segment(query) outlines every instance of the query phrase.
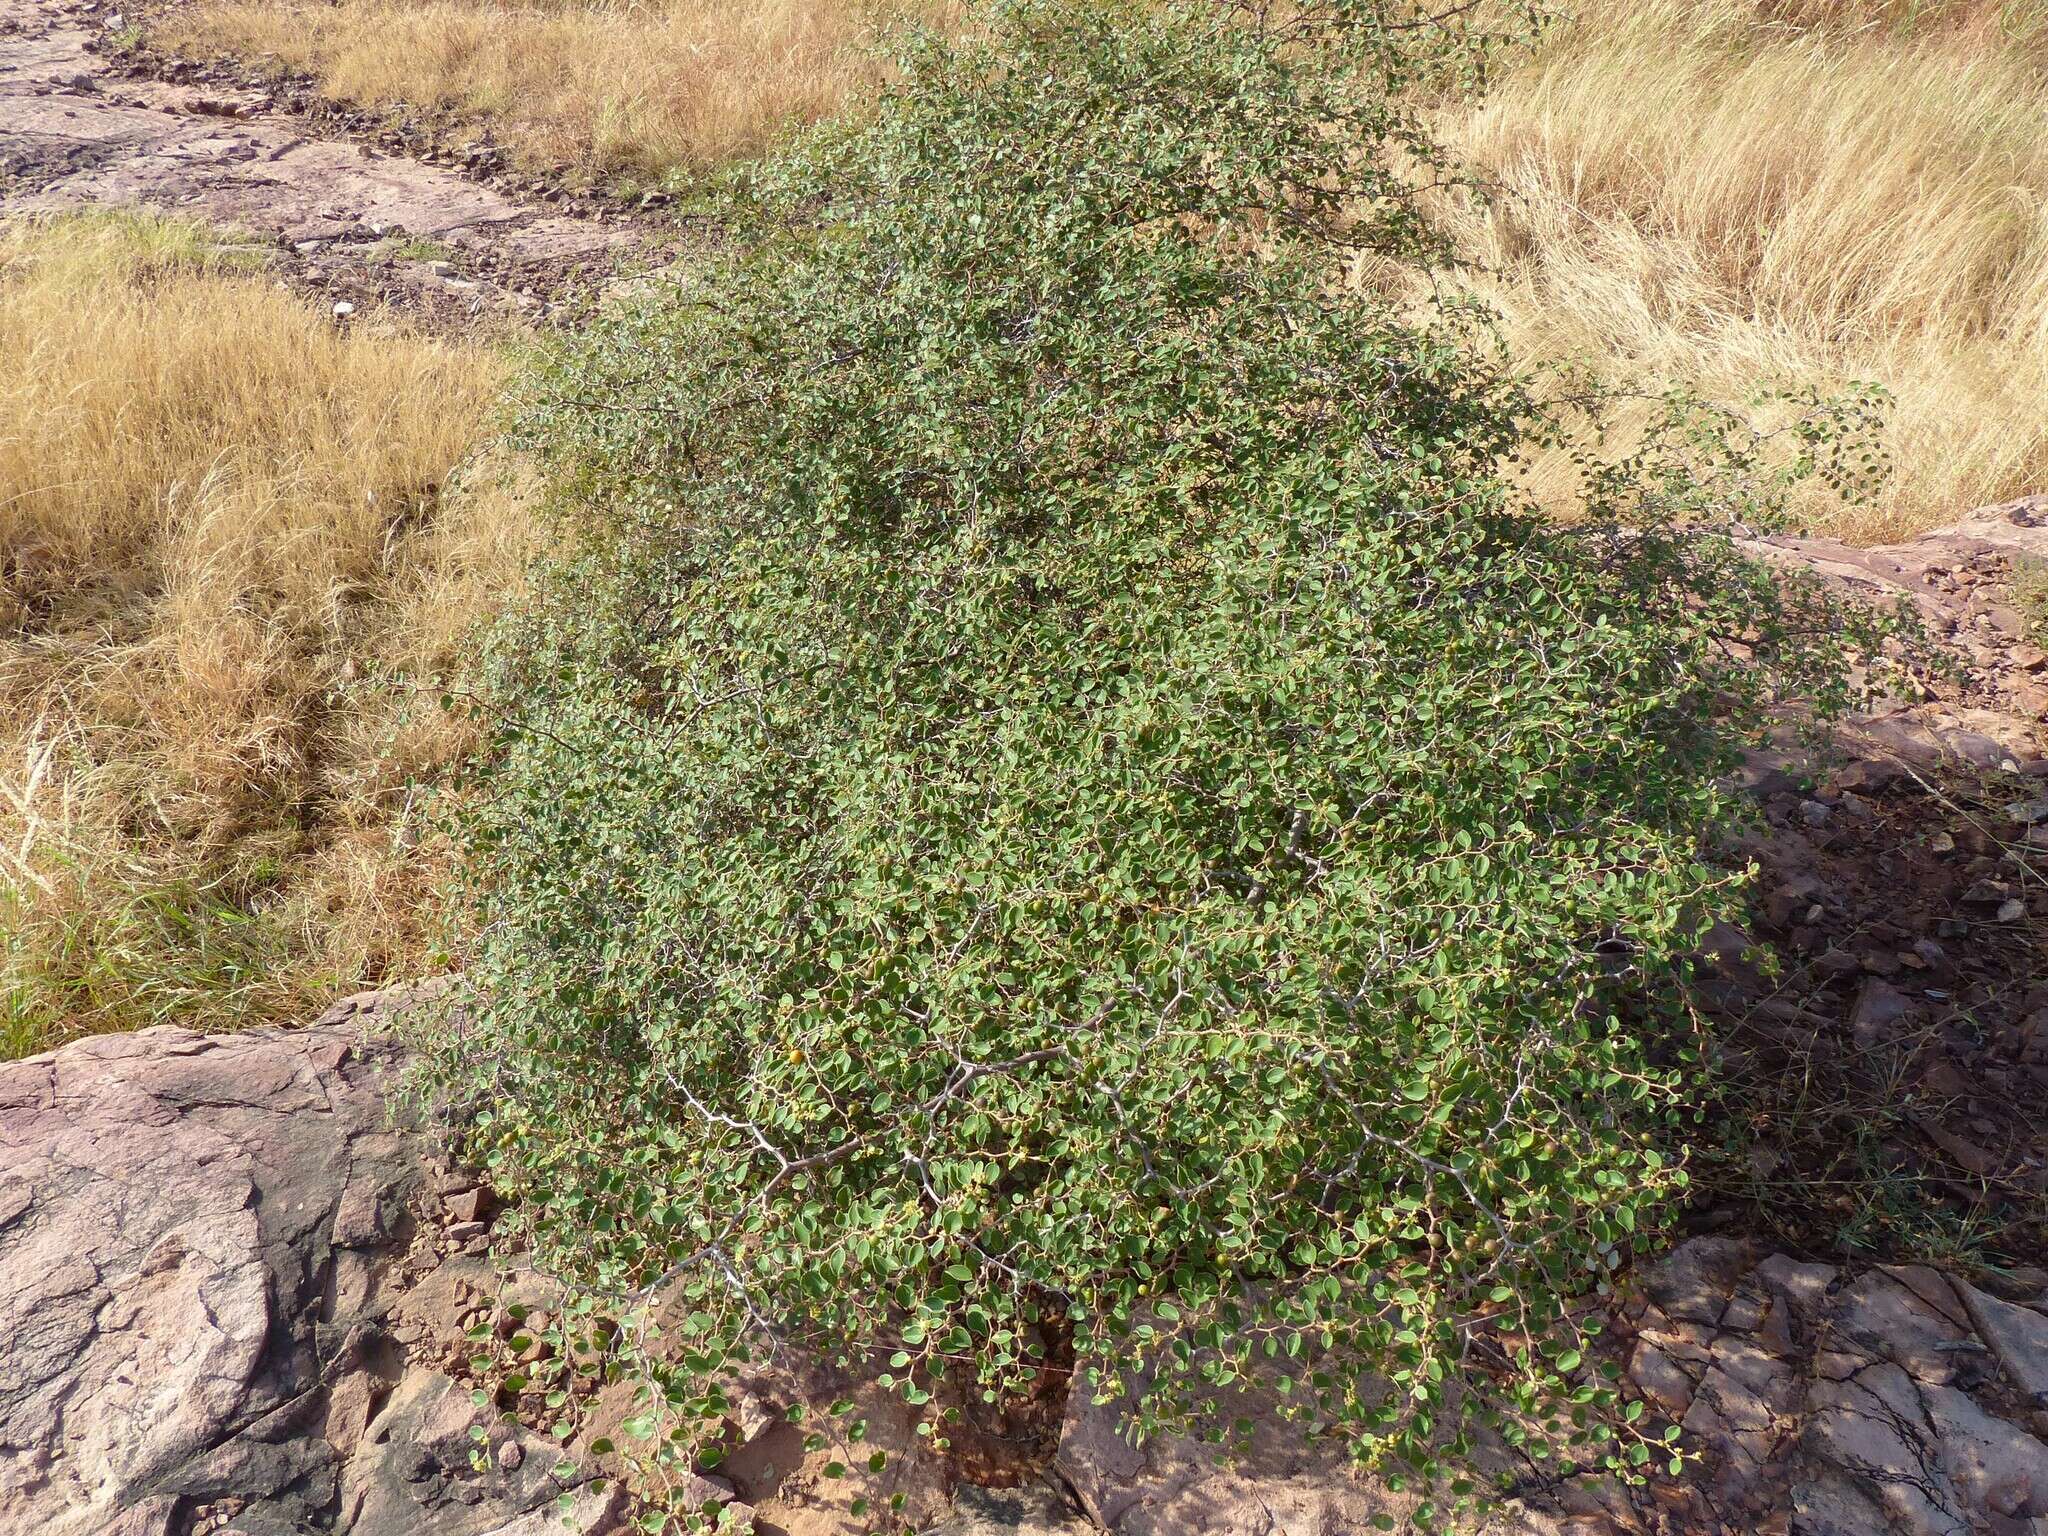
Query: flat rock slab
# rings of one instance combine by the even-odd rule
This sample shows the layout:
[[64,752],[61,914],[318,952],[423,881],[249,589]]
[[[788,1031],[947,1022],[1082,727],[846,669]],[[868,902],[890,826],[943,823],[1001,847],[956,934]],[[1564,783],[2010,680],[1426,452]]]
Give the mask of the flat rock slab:
[[89,207],[142,206],[192,215],[292,244],[401,235],[437,242],[457,252],[486,252],[512,267],[602,258],[625,239],[620,230],[522,204],[455,171],[377,152],[366,146],[312,136],[253,92],[205,93],[192,88],[122,78],[91,50],[92,22],[46,0],[0,0],[0,212],[53,211]]
[[2048,1297],[2025,1304],[1999,1299],[1923,1266],[1886,1266],[1856,1272],[1764,1254],[1741,1242],[1701,1237],[1680,1247],[1647,1275],[1628,1353],[1626,1381],[1667,1420],[1682,1427],[1685,1445],[1701,1457],[1684,1479],[1613,1502],[1608,1508],[1622,1529],[1717,1533],[1788,1532],[1806,1536],[2048,1536]]
[[[553,1444],[523,1436],[519,1454],[476,1468],[472,1452],[516,1433],[486,1420],[462,1385],[407,1360],[388,1328],[422,1177],[421,1139],[391,1122],[382,1083],[396,1048],[369,1033],[375,1007],[304,1029],[209,1037],[170,1027],[80,1041],[51,1054],[0,1065],[0,1536],[183,1536],[194,1528],[261,1536],[316,1530],[360,1536],[455,1536],[619,1528],[624,1496],[591,1493]],[[553,1506],[568,1493],[572,1522],[562,1526]]]
[[[382,1032],[392,1000],[374,996],[343,1005],[307,1029],[212,1037],[170,1028],[86,1040],[0,1069],[0,1536],[545,1536],[616,1536],[635,1515],[616,1483],[600,1490],[555,1442],[478,1405],[450,1362],[466,1323],[489,1320],[490,1269],[476,1254],[447,1252],[447,1215],[488,1204],[473,1182],[390,1117],[387,1078],[399,1055]],[[1637,1489],[1545,1484],[1479,1523],[1491,1535],[1768,1532],[1840,1536],[2048,1536],[2048,1296],[1993,1295],[1924,1267],[1838,1269],[1703,1237],[1651,1268],[1618,1320],[1626,1383],[1699,1457],[1680,1477]],[[1130,1536],[1346,1536],[1407,1515],[1410,1500],[1355,1472],[1339,1443],[1304,1434],[1256,1390],[1224,1409],[1253,1419],[1250,1445],[1228,1454],[1198,1438],[1129,1442],[1117,1403],[1095,1404],[1085,1386],[1068,1401],[1055,1461],[1060,1483],[946,1498],[950,1478],[877,1408],[873,1423],[923,1527],[954,1536],[1075,1536],[1092,1527]],[[852,1531],[837,1482],[814,1482],[782,1408],[806,1397],[802,1382],[764,1376],[744,1387],[721,1493],[788,1535]]]
[[[0,1334],[11,1343],[0,1363],[0,1530],[102,1531],[112,1515],[160,1493],[197,1492],[210,1479],[207,1463],[240,1434],[311,1391],[320,1373],[310,1326],[336,1263],[336,1215],[349,1208],[362,1239],[375,1240],[404,1196],[405,1166],[371,1083],[379,1051],[333,1030],[212,1040],[172,1028],[84,1041],[58,1053],[0,1066]],[[273,1470],[285,1483],[319,1474],[285,1454]]]

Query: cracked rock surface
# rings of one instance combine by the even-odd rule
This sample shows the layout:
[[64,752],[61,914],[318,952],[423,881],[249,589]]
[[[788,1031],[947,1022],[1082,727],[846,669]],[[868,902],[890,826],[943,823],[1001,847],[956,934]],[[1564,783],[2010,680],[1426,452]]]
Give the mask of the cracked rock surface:
[[[1800,1261],[1742,1241],[1692,1238],[1646,1272],[1618,1317],[1624,1389],[1649,1407],[1649,1426],[1677,1425],[1690,1459],[1682,1472],[1627,1489],[1598,1479],[1557,1483],[1526,1475],[1517,1498],[1461,1532],[1516,1536],[2048,1536],[2048,1295],[2003,1298],[1918,1265],[1846,1269]],[[1078,1389],[1070,1401],[1056,1464],[1096,1522],[1121,1536],[1326,1536],[1373,1530],[1382,1516],[1399,1522],[1412,1504],[1347,1466],[1342,1448],[1281,1424],[1278,1399],[1249,1393],[1214,1422],[1241,1411],[1255,1426],[1245,1453],[1230,1456],[1198,1435],[1133,1446],[1120,1433],[1117,1410]]]
[[[391,1123],[381,1081],[397,1052],[378,1032],[395,1000],[374,996],[343,1004],[308,1029],[210,1037],[172,1028],[95,1038],[0,1068],[0,1536],[529,1536],[622,1533],[634,1508],[617,1484],[595,1490],[552,1438],[477,1406],[459,1365],[465,1324],[488,1312],[491,1277],[480,1248],[489,1192],[427,1150],[429,1139]],[[1618,1319],[1626,1386],[1698,1456],[1681,1475],[1637,1488],[1529,1484],[1483,1528],[1496,1535],[2048,1536],[2048,1296],[2026,1291],[2038,1274],[1995,1294],[1920,1266],[1839,1270],[1724,1238],[1697,1237],[1651,1268]],[[1111,1530],[1125,1536],[1337,1536],[1405,1515],[1407,1501],[1348,1467],[1341,1445],[1303,1435],[1255,1392],[1237,1404],[1256,1424],[1248,1454],[1229,1456],[1196,1438],[1129,1444],[1116,1411],[1079,1390],[1068,1401],[1053,1460],[1058,1480],[987,1495],[962,1487],[905,1435],[890,1470],[936,1532]],[[713,1497],[764,1534],[858,1530],[815,1489],[778,1406],[801,1385],[785,1382],[746,1423]]]
[[0,1536],[182,1536],[231,1531],[247,1536],[323,1531],[362,1536],[519,1536],[564,1529],[552,1506],[569,1493],[573,1529],[594,1536],[624,1519],[618,1496],[585,1492],[555,1448],[534,1438],[485,1475],[472,1468],[473,1427],[504,1440],[455,1381],[412,1363],[393,1326],[394,1301],[418,1264],[414,1202],[423,1176],[419,1138],[390,1124],[379,1082],[395,1051],[367,1031],[375,1006],[301,1030],[209,1037],[172,1027],[82,1040],[53,1053],[0,1066]]
[[2048,1297],[2006,1300],[1921,1266],[1883,1266],[1859,1273],[1795,1261],[1726,1239],[1698,1238],[1683,1245],[1648,1274],[1633,1324],[1626,1373],[1629,1385],[1682,1431],[1703,1460],[1684,1477],[1613,1502],[1613,1523],[1630,1531],[1795,1533],[1799,1536],[2045,1536],[2048,1520]]

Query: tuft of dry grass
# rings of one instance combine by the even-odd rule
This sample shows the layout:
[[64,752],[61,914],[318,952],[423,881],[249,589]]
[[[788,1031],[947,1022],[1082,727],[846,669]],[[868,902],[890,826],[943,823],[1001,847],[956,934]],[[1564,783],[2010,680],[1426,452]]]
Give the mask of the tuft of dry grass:
[[1446,116],[1451,139],[1502,191],[1491,212],[1466,205],[1455,214],[1463,246],[1484,270],[1477,288],[1502,313],[1510,345],[1526,359],[1578,361],[1611,378],[1694,385],[1714,397],[1739,398],[1758,382],[1832,389],[1857,379],[1881,383],[1896,397],[1888,443],[1897,474],[1877,502],[1843,511],[1818,492],[1800,510],[1828,531],[1866,542],[1909,536],[1976,506],[2048,486],[2048,0],[1940,4],[1901,0],[1608,0],[1557,32],[1481,104]]
[[422,967],[430,940],[423,909],[435,866],[422,849],[421,790],[465,749],[466,725],[440,708],[433,684],[453,663],[470,624],[516,583],[538,536],[530,498],[504,475],[473,469],[450,490],[499,384],[503,364],[490,348],[377,329],[341,330],[193,224],[98,215],[0,227],[0,1058],[42,1048],[75,1034],[181,1019],[216,1027],[286,1015],[335,987]]
[[902,11],[885,0],[552,0],[523,5],[474,0],[201,0],[167,17],[157,36],[175,49],[263,58],[316,77],[328,96],[371,107],[421,106],[484,122],[529,165],[572,166],[588,174],[652,180],[679,169],[701,169],[757,152],[788,124],[819,119],[873,90],[880,69],[867,44],[879,22]]

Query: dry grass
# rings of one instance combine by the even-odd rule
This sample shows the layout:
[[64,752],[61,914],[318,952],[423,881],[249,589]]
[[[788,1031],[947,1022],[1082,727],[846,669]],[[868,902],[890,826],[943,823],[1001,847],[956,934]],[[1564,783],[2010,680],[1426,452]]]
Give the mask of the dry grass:
[[1739,398],[1759,381],[1832,387],[1857,378],[1883,384],[1897,397],[1888,443],[1898,472],[1880,501],[1844,512],[1817,495],[1803,510],[1840,534],[1867,541],[1910,535],[1974,506],[2048,486],[2048,0],[2001,4],[1752,3],[1748,0],[1605,0],[1551,40],[1480,109],[1462,111],[1449,126],[1460,148],[1507,191],[1493,215],[1463,214],[1463,243],[1492,273],[1480,283],[1524,357],[1583,360],[1607,376],[1693,384],[1721,398]]
[[[1446,122],[1451,137],[1505,192],[1495,213],[1458,212],[1463,247],[1489,272],[1479,283],[1523,357],[1583,363],[1615,380],[1690,384],[1717,398],[1740,398],[1760,383],[1829,388],[1867,379],[1897,398],[1889,444],[1898,476],[1877,503],[1844,511],[1818,492],[1799,509],[1818,525],[1862,541],[1905,536],[1980,504],[2048,486],[2048,0],[1586,0],[1581,21],[1563,28],[1479,110],[1461,109]],[[877,68],[861,44],[885,14],[937,14],[941,0],[650,0],[645,5],[566,0],[514,8],[484,0],[201,0],[166,23],[171,44],[266,56],[317,75],[331,94],[360,102],[433,105],[484,120],[532,161],[652,177],[757,151],[785,123],[830,112],[872,90]],[[1556,465],[1539,468],[1539,489],[1565,486]]]
[[492,351],[391,332],[342,331],[187,224],[97,217],[0,228],[0,1057],[40,1048],[72,1034],[185,1018],[220,1026],[286,1014],[335,986],[421,966],[429,940],[422,908],[434,862],[418,854],[420,790],[464,747],[464,726],[440,710],[431,688],[495,593],[512,589],[536,535],[526,499],[485,476],[454,495],[440,489],[471,447],[502,370]]
[[291,70],[312,73],[333,98],[375,107],[419,105],[483,121],[528,163],[571,166],[593,175],[655,180],[676,169],[699,169],[758,151],[788,123],[818,119],[872,89],[879,68],[865,45],[881,18],[901,11],[884,0],[553,0],[516,6],[485,0],[320,0],[202,0],[168,19],[158,36],[176,49],[271,58]]

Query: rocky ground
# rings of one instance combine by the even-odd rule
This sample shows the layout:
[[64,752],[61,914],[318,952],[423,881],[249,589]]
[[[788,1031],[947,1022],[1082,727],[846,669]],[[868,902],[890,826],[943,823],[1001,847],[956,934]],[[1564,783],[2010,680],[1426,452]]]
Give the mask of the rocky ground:
[[[633,1395],[624,1383],[544,1391],[554,1354],[579,1348],[547,1281],[487,1256],[493,1198],[393,1110],[388,994],[351,1000],[303,1030],[209,1037],[171,1028],[89,1039],[0,1072],[0,1536],[278,1536],[314,1530],[348,1536],[604,1536],[629,1530],[637,1505],[621,1483],[593,1480]],[[1497,1535],[1798,1531],[1816,1536],[2039,1536],[2048,1531],[2048,1276],[2013,1274],[1975,1284],[1925,1267],[1808,1263],[1748,1239],[1696,1237],[1638,1279],[1618,1311],[1616,1348],[1632,1391],[1682,1429],[1697,1464],[1639,1490],[1527,1481],[1488,1526]],[[785,1362],[736,1381],[730,1457],[684,1491],[764,1536],[851,1536],[850,1499],[903,1494],[905,1519],[930,1536],[1111,1531],[1126,1536],[1338,1536],[1405,1512],[1406,1501],[1346,1469],[1338,1447],[1305,1441],[1252,1397],[1234,1406],[1264,1424],[1247,1453],[1226,1461],[1205,1444],[1172,1438],[1133,1449],[1118,1436],[1116,1410],[1076,1394],[1040,1452],[980,1466],[1009,1488],[973,1487],[962,1464],[922,1451],[903,1416],[872,1384]],[[787,1411],[853,1396],[889,1468],[832,1480]]]
[[1859,548],[1830,539],[1775,536],[1751,541],[1754,553],[1819,572],[1840,590],[1884,608],[1903,605],[1915,615],[1952,667],[1945,674],[1925,670],[1909,696],[1893,699],[1859,721],[1851,739],[1875,752],[1938,768],[1945,761],[1992,769],[2038,760],[2048,745],[2048,651],[2042,611],[2027,612],[2015,592],[2015,577],[2031,570],[2035,592],[2048,574],[2048,494],[1974,510],[1956,522],[1899,544]]
[[1685,1244],[1644,1278],[1622,1321],[1631,1336],[1627,1380],[1657,1412],[1683,1427],[1707,1460],[1687,1478],[1662,1480],[1628,1500],[1627,1525],[1641,1531],[1823,1536],[2040,1536],[2048,1524],[2048,1291],[2030,1276],[2006,1299],[1924,1266],[1857,1268],[1802,1262],[1746,1242],[1701,1238]]
[[[1521,1476],[1521,1497],[1492,1517],[1496,1533],[2048,1536],[2048,1120],[2047,785],[2036,659],[2009,599],[2013,562],[2048,555],[2048,503],[2000,507],[1895,552],[1780,547],[1870,595],[1908,598],[1963,660],[1817,746],[1792,741],[1754,758],[1744,778],[1757,816],[1726,853],[1764,868],[1750,925],[1717,932],[1696,995],[1719,1045],[1728,1146],[1704,1148],[1692,1235],[1617,1298],[1610,1349],[1653,1418],[1680,1425],[1690,1465],[1637,1489]],[[634,1406],[631,1384],[561,1367],[602,1341],[581,1337],[549,1283],[490,1254],[494,1196],[392,1115],[390,997],[371,995],[300,1030],[212,1038],[174,1029],[90,1039],[0,1072],[0,1536],[286,1536],[499,1536],[623,1532],[637,1514],[608,1443]],[[860,1529],[851,1500],[899,1495],[913,1529],[956,1536],[993,1532],[1335,1536],[1405,1513],[1403,1499],[1347,1470],[1338,1447],[1301,1440],[1252,1399],[1238,1406],[1265,1426],[1246,1455],[1225,1462],[1194,1441],[1122,1442],[1113,1405],[1048,1401],[1040,1423],[992,1427],[952,1459],[925,1452],[899,1408],[871,1382],[785,1358],[735,1383],[729,1458],[682,1491],[766,1536],[839,1536]],[[887,1468],[806,1441],[786,1410],[851,1397]],[[1899,1251],[1940,1257],[1940,1268],[1882,1263]]]
[[[1684,1432],[1688,1470],[1635,1490],[1527,1479],[1495,1531],[2048,1536],[2048,901],[2048,659],[2012,591],[2023,565],[2048,561],[2048,497],[1981,511],[1905,545],[1863,551],[1821,540],[1760,539],[1755,547],[1879,602],[1905,602],[1952,657],[1818,747],[1789,735],[1745,771],[1755,819],[1723,852],[1763,869],[1751,921],[1716,933],[1696,997],[1716,1040],[1725,1145],[1707,1145],[1687,1239],[1617,1301],[1613,1348],[1633,1393]],[[0,1536],[286,1536],[528,1536],[626,1531],[637,1513],[600,1444],[631,1410],[631,1389],[558,1369],[582,1345],[544,1280],[490,1256],[494,1200],[391,1103],[390,997],[367,997],[301,1030],[215,1038],[172,1029],[93,1039],[0,1069]],[[651,242],[638,211],[511,178],[491,150],[340,113],[293,86],[138,51],[117,8],[0,0],[0,213],[140,204],[241,229],[341,316],[382,303],[452,326],[494,313],[530,317]],[[1084,1393],[1022,1425],[994,1426],[954,1460],[930,1456],[873,1384],[788,1361],[735,1386],[733,1456],[688,1491],[766,1536],[853,1532],[852,1498],[897,1495],[920,1531],[1335,1536],[1404,1512],[1402,1500],[1347,1471],[1336,1449],[1274,1430],[1231,1464],[1184,1440],[1130,1448]],[[852,1395],[890,1458],[885,1473],[831,1480],[785,1409]],[[1940,1267],[1883,1264],[1908,1251]]]
[[[484,1255],[491,1197],[404,1122],[386,1092],[399,1050],[384,1032],[388,996],[350,1000],[305,1029],[209,1037],[171,1028],[84,1040],[53,1054],[0,1066],[0,1536],[280,1536],[313,1530],[359,1536],[594,1536],[624,1530],[634,1503],[618,1484],[596,1485],[582,1449],[619,1415],[593,1402],[572,1445],[530,1426],[551,1415],[507,1384],[506,1361],[541,1375],[554,1331],[533,1302],[553,1294],[536,1276],[494,1267]],[[856,1528],[818,1494],[820,1464],[779,1413],[796,1383],[756,1381],[740,1448],[703,1493],[792,1536]],[[935,1531],[1037,1530],[1047,1536],[1078,1528],[1064,1493],[1045,1483],[953,1501],[941,1469],[905,1463],[897,1477]],[[507,1419],[500,1403],[525,1408],[526,1425]]]
[[[485,1257],[492,1197],[390,1112],[387,994],[351,1000],[304,1029],[209,1037],[171,1028],[96,1038],[0,1068],[0,1531],[1,1536],[277,1536],[314,1530],[357,1536],[601,1536],[626,1529],[635,1501],[618,1485],[592,1482],[598,1436],[616,1433],[632,1391],[585,1384],[567,1405],[534,1388],[565,1341],[554,1290],[539,1277]],[[733,1454],[688,1491],[765,1536],[824,1536],[867,1528],[846,1511],[853,1495],[905,1495],[904,1518],[933,1536],[1078,1536],[1096,1525],[1131,1533],[1261,1530],[1262,1509],[1304,1530],[1348,1530],[1385,1497],[1344,1477],[1333,1454],[1276,1440],[1249,1464],[1222,1476],[1186,1445],[1129,1453],[1106,1410],[1074,1405],[1045,1466],[1024,1459],[1005,1470],[1006,1489],[964,1486],[957,1466],[920,1451],[906,1415],[873,1386],[815,1368],[773,1365],[734,1384]],[[842,1392],[856,1397],[891,1465],[884,1474],[829,1480],[786,1411],[801,1402],[816,1412]]]
[[[1490,1517],[1494,1536],[2048,1536],[2048,1046],[2048,785],[2035,657],[2009,599],[2013,562],[2048,555],[2048,503],[1999,507],[1895,552],[1779,547],[1871,595],[1908,598],[1963,660],[1817,746],[1793,740],[1755,756],[1743,777],[1757,815],[1726,853],[1764,868],[1750,924],[1716,932],[1696,993],[1720,1051],[1726,1147],[1705,1146],[1690,1235],[1616,1297],[1608,1348],[1652,1426],[1679,1425],[1689,1464],[1634,1489],[1517,1472],[1519,1496]],[[632,1384],[564,1366],[596,1349],[547,1280],[491,1252],[495,1197],[395,1114],[390,994],[349,1000],[305,1029],[211,1038],[175,1029],[97,1038],[0,1069],[0,1536],[286,1536],[533,1536],[630,1530],[645,1490],[608,1446],[635,1405]],[[852,1499],[902,1497],[902,1518],[929,1536],[1035,1531],[1040,1536],[1338,1536],[1405,1514],[1408,1501],[1348,1469],[1338,1446],[1303,1440],[1253,1395],[1234,1407],[1261,1425],[1248,1452],[1226,1461],[1195,1440],[1129,1446],[1086,1393],[962,1438],[966,1454],[932,1455],[874,1382],[786,1356],[735,1382],[726,1461],[671,1490],[765,1536],[852,1536]],[[806,1440],[788,1412],[851,1398],[886,1468]],[[1883,1263],[1902,1251],[1941,1259],[1939,1266]]]
[[0,0],[0,213],[134,206],[190,215],[255,238],[296,283],[320,291],[343,317],[372,302],[403,308],[449,326],[495,311],[538,317],[557,296],[604,271],[637,245],[643,230],[621,211],[590,202],[563,212],[538,195],[523,197],[500,184],[494,159],[442,164],[349,135],[344,122],[294,109],[276,91],[227,71],[205,69],[116,47],[130,19],[116,5],[69,7],[42,0]]
[[1747,932],[1717,934],[1718,964],[1700,988],[1724,1050],[1724,1110],[1743,1143],[1741,1165],[1719,1170],[1726,1201],[1703,1206],[1704,1216],[1758,1222],[1774,1240],[1819,1251],[1946,1253],[1961,1262],[2026,1269],[2048,1250],[2048,964],[2048,660],[2012,599],[2014,573],[2033,562],[2048,570],[2048,496],[1990,508],[1903,546],[1857,551],[1819,541],[1789,541],[1778,548],[1867,599],[1910,603],[1953,663],[1834,733],[1826,745],[1755,754],[1747,778],[1760,817],[1725,855],[1753,858],[1763,872]]

